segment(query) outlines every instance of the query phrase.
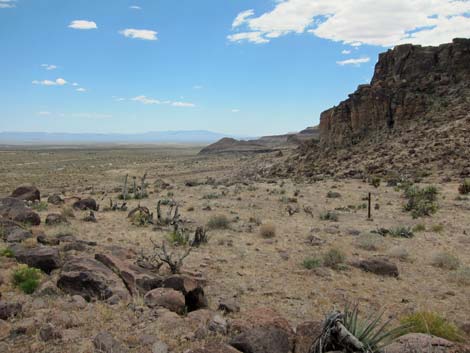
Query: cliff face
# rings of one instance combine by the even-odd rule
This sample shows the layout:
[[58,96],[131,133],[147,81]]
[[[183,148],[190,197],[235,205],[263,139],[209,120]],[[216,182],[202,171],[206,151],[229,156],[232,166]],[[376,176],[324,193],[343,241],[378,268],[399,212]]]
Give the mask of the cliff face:
[[374,75],[369,85],[362,85],[344,101],[337,106],[323,112],[320,119],[320,144],[325,147],[336,147],[353,145],[374,132],[386,130],[394,130],[406,127],[409,122],[415,122],[422,118],[428,119],[444,107],[456,104],[463,104],[463,110],[468,109],[470,104],[470,39],[455,39],[452,43],[441,45],[437,47],[424,47],[412,45],[401,45],[380,55],[376,65]]

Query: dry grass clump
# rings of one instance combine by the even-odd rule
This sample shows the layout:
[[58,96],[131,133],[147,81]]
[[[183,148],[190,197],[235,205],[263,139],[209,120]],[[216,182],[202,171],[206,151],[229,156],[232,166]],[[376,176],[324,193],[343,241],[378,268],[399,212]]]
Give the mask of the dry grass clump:
[[458,285],[465,286],[470,286],[470,266],[462,266],[456,270],[451,273],[450,276],[451,281],[457,283]]
[[61,211],[61,215],[65,217],[66,218],[73,218],[75,217],[74,212],[72,207],[68,206],[66,207],[64,207]]
[[401,324],[409,326],[408,332],[422,333],[434,335],[452,341],[463,341],[463,336],[459,329],[454,324],[449,322],[438,314],[433,312],[417,312],[401,319]]
[[465,179],[461,185],[460,185],[458,190],[460,194],[465,195],[470,194],[470,179]]
[[391,257],[399,259],[401,261],[405,261],[409,260],[409,253],[407,249],[401,246],[394,246],[396,247],[392,247],[388,252],[388,255]]
[[275,225],[270,223],[265,223],[267,224],[262,224],[260,228],[260,235],[264,238],[272,238],[276,236],[276,230]]
[[228,219],[225,215],[214,215],[209,219],[207,223],[207,227],[210,229],[227,229],[229,226],[230,221]]
[[327,212],[323,212],[320,214],[320,218],[321,220],[336,221],[334,222],[338,221],[338,217],[339,218],[337,213],[333,211],[325,211]]
[[375,251],[379,249],[383,242],[383,239],[378,236],[379,235],[369,234],[361,234],[357,239],[356,244],[359,248],[370,251]]
[[346,259],[346,255],[340,250],[335,248],[333,248],[323,254],[322,258],[324,266],[329,267],[335,269],[340,269],[344,263]]
[[450,270],[456,270],[460,265],[460,260],[455,256],[449,253],[445,252],[438,252],[440,253],[436,253],[432,256],[431,263],[432,265],[439,268]]

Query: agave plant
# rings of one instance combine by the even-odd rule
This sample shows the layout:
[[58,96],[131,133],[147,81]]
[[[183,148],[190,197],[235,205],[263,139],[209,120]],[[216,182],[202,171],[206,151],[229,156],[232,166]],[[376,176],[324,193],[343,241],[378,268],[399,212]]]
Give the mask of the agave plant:
[[373,313],[365,319],[359,318],[358,304],[351,306],[349,304],[345,306],[344,312],[337,311],[330,313],[324,321],[322,334],[316,339],[309,352],[310,353],[324,353],[330,351],[341,351],[349,353],[355,352],[372,353],[377,353],[394,339],[406,333],[409,325],[403,325],[390,330],[388,328],[390,320],[382,324],[383,311],[378,313]]

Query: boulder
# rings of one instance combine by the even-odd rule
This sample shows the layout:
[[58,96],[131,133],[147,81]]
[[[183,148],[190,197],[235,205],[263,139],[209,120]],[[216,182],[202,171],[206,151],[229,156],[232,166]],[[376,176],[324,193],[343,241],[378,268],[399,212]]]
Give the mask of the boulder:
[[76,209],[83,210],[89,210],[98,211],[98,206],[95,200],[91,198],[85,198],[87,199],[82,199],[77,201],[73,203],[72,207]]
[[0,236],[2,236],[4,241],[9,242],[21,242],[24,240],[32,237],[32,233],[23,228],[20,224],[7,219],[0,218],[0,228],[1,232]]
[[353,264],[355,266],[367,272],[370,272],[379,275],[384,276],[399,277],[399,272],[397,266],[386,259],[374,258],[370,258],[372,259],[362,260],[357,263]]
[[100,332],[93,340],[93,344],[95,348],[97,353],[127,353],[128,349],[124,345],[118,341],[108,332]]
[[88,301],[93,299],[102,300],[106,300],[114,295],[124,300],[129,298],[128,292],[122,281],[114,272],[97,260],[91,258],[75,256],[68,259],[64,264],[56,285],[65,292],[74,295],[80,295]]
[[40,328],[39,333],[39,338],[43,341],[45,342],[62,338],[62,334],[61,333],[55,326],[50,323],[46,323]]
[[2,300],[0,300],[0,319],[2,320],[6,320],[12,317],[16,316],[22,312],[22,305],[19,303],[9,303]]
[[27,248],[19,244],[10,246],[16,260],[21,263],[27,264],[28,266],[33,267],[40,269],[48,274],[55,269],[60,268],[61,262],[58,249],[51,247],[44,246],[40,246],[32,248]]
[[144,300],[146,305],[152,308],[160,306],[176,313],[181,314],[185,311],[185,299],[184,295],[180,292],[170,288],[157,288],[150,291],[145,295]]
[[57,213],[53,213],[47,215],[45,222],[46,225],[56,225],[69,223],[68,222],[66,218],[66,217],[61,214]]
[[40,192],[36,187],[32,186],[21,186],[14,190],[12,194],[11,193],[11,197],[26,201],[30,201],[32,202],[36,201],[40,201]]
[[396,339],[389,345],[383,348],[383,353],[410,353],[421,352],[444,353],[465,353],[470,351],[470,347],[463,347],[456,343],[434,336],[421,333],[410,333]]
[[30,225],[35,226],[39,225],[41,222],[40,216],[35,212],[29,209],[29,208],[25,208],[21,210],[15,210],[12,215],[12,219],[17,222]]
[[42,232],[36,236],[36,239],[38,243],[45,245],[51,245],[53,246],[61,244],[59,239],[47,236],[45,233]]
[[289,353],[291,349],[288,336],[285,331],[274,327],[259,327],[236,336],[230,341],[230,345],[244,353]]
[[188,311],[192,311],[207,307],[208,305],[207,299],[204,294],[204,291],[200,283],[198,278],[182,275],[175,274],[164,279],[162,283],[162,287],[167,288],[171,288],[178,291],[182,292],[185,298],[186,308],[187,306]]
[[108,254],[101,253],[99,254],[95,254],[95,259],[105,265],[115,273],[123,280],[131,295],[135,296],[144,294],[151,290],[161,286],[162,282],[162,279],[148,270],[142,268],[125,260],[122,260],[115,256]]
[[41,221],[39,215],[26,206],[24,201],[10,197],[0,199],[0,217],[22,223],[27,223],[33,225],[39,225]]
[[297,326],[295,336],[295,345],[294,353],[308,353],[316,338],[321,334],[323,325],[322,321],[309,321],[301,323]]
[[226,313],[235,313],[240,311],[240,307],[238,303],[233,300],[229,299],[221,299],[219,303],[218,310],[222,311]]
[[50,204],[56,205],[60,205],[64,203],[64,199],[58,194],[54,194],[49,196],[47,202]]
[[223,344],[219,344],[214,343],[206,345],[202,348],[199,348],[191,350],[190,350],[186,353],[240,353],[240,351],[230,346]]

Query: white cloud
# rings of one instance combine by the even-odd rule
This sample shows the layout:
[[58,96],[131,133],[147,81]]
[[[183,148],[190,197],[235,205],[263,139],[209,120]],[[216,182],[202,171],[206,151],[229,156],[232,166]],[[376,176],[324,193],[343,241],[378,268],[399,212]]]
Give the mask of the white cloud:
[[41,67],[46,68],[44,69],[51,71],[49,70],[54,70],[58,67],[56,65],[48,64],[42,64]]
[[341,66],[348,65],[354,65],[358,66],[363,63],[366,63],[370,61],[370,59],[369,57],[366,57],[362,58],[353,58],[341,61],[337,61],[336,63]]
[[232,109],[231,112],[233,113],[237,113],[241,111],[238,109]]
[[[97,119],[99,120],[104,119],[108,119],[112,118],[112,115],[111,114],[93,113],[72,113],[74,114],[70,114],[70,116],[76,118],[93,119]],[[62,116],[67,116],[67,114],[62,114]]]
[[38,115],[43,116],[47,116],[51,115],[51,112],[47,111],[41,111],[37,113]]
[[119,33],[129,38],[147,40],[151,40],[153,41],[158,39],[157,34],[159,34],[155,31],[151,30],[128,29],[125,29],[119,32]]
[[235,28],[240,26],[245,23],[246,23],[248,18],[254,15],[254,10],[252,9],[241,12],[237,15],[232,24],[232,28]]
[[351,54],[351,50],[342,50],[341,54],[342,53],[344,55]]
[[96,29],[97,29],[97,27],[96,23],[92,21],[82,20],[75,20],[71,22],[68,27],[70,28],[83,30]]
[[0,0],[0,9],[3,8],[13,8],[17,6],[13,3],[17,1],[15,0]]
[[255,43],[264,43],[281,36],[293,33],[310,33],[318,37],[355,46],[366,44],[386,47],[404,43],[410,43],[426,45],[435,45],[446,42],[450,42],[454,37],[468,37],[470,30],[470,1],[466,0],[345,0],[282,0],[277,2],[272,10],[257,16],[249,10],[241,12],[234,20],[234,27],[241,28],[243,32],[229,35],[227,39],[238,42],[246,40]]
[[195,85],[194,84],[193,89],[198,90],[203,89],[203,86],[201,85]]
[[68,83],[67,82],[67,81],[62,78],[58,78],[54,81],[48,80],[37,81],[39,80],[34,80],[33,79],[32,84],[48,86],[62,86]]
[[137,10],[141,10],[143,9],[139,6],[133,5],[129,7],[130,9]]
[[[188,102],[175,101],[167,100],[163,101],[142,95],[129,99],[133,101],[139,102],[146,105],[151,105],[155,104],[160,105],[160,104],[169,105],[176,107],[195,107],[195,104]],[[119,100],[123,100],[125,99],[121,99]]]
[[79,92],[86,92],[86,89],[81,87],[79,88],[77,88],[76,91]]
[[76,87],[80,85],[76,82],[75,82],[71,84],[73,85],[72,86]]

